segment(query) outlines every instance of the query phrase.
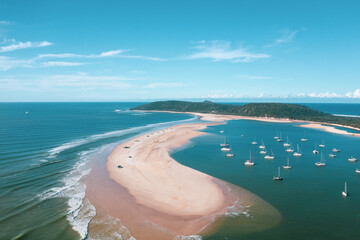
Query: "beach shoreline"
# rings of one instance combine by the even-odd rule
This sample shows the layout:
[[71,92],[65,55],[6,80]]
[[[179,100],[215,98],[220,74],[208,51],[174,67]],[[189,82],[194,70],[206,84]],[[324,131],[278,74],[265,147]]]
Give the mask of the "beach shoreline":
[[[345,130],[336,129],[335,127],[340,127],[355,130],[360,132],[359,128],[337,124],[321,122],[310,121],[302,120],[294,120],[286,118],[277,118],[267,117],[269,118],[261,117],[252,117],[233,115],[226,115],[209,113],[187,112],[164,111],[144,110],[135,110],[133,111],[150,112],[161,112],[174,113],[189,114],[200,117],[201,120],[208,121],[218,121],[241,120],[250,120],[266,122],[281,123],[290,123],[294,122],[299,123],[306,123],[298,126],[300,127],[304,127],[323,130],[327,132],[338,134],[347,135],[358,137],[360,137],[360,133],[355,133],[349,132]],[[325,126],[323,125],[329,125],[334,127]]]
[[[135,239],[149,239],[149,232],[145,230],[143,222],[150,221],[155,225],[167,229],[161,239],[171,239],[178,235],[193,235],[208,231],[208,227],[213,224],[216,218],[226,213],[226,209],[234,205],[239,197],[231,192],[225,182],[193,169],[180,164],[170,157],[169,150],[185,145],[192,138],[206,134],[200,131],[209,126],[225,124],[222,122],[181,124],[137,137],[117,146],[107,158],[106,168],[110,178],[127,191],[137,206],[132,207],[138,216],[127,220],[122,217],[121,212],[117,214],[111,210],[112,206],[108,204],[108,211],[120,219],[125,220],[125,225],[139,226],[138,233],[134,231]],[[247,198],[246,204],[251,206],[251,201]]]

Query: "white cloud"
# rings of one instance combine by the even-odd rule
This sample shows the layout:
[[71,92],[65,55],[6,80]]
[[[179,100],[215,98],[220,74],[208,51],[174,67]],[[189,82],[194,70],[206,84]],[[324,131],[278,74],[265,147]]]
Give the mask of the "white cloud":
[[238,48],[232,49],[230,42],[226,41],[217,41],[205,42],[203,41],[195,48],[199,51],[187,57],[193,59],[210,59],[214,61],[220,61],[243,62],[251,62],[259,59],[268,58],[272,56],[268,54],[258,53],[251,53],[247,50],[243,48]]
[[260,76],[244,75],[240,75],[236,77],[240,79],[245,79],[258,80],[262,80],[273,79],[272,77],[264,76]]
[[134,70],[130,73],[135,74],[146,74],[147,72],[139,70]]
[[13,23],[14,22],[3,20],[1,22],[0,20],[0,25],[12,25]]
[[288,30],[283,31],[283,33],[281,37],[277,39],[273,42],[265,46],[265,48],[275,47],[276,46],[281,44],[288,43],[292,42],[295,37],[299,31],[291,31],[287,29]]
[[41,54],[36,57],[36,59],[49,58],[86,58],[91,59],[113,57],[124,58],[135,59],[139,59],[155,61],[165,61],[165,59],[154,57],[140,56],[128,55],[124,55],[122,54],[131,50],[117,49],[119,50],[113,50],[105,52],[103,52],[99,54],[78,54],[70,53],[50,54]]
[[145,88],[165,88],[178,87],[183,86],[183,83],[179,82],[157,82],[155,83],[151,83],[146,85]]
[[47,41],[39,42],[32,42],[28,41],[26,42],[15,42],[10,45],[6,46],[1,46],[0,48],[0,52],[8,52],[22,49],[33,48],[35,48],[44,47],[49,46],[54,44]]
[[360,98],[360,89],[357,89],[353,92],[349,92],[345,94],[346,97],[351,98]]
[[84,65],[84,63],[76,62],[70,62],[54,61],[47,61],[49,62],[45,62],[44,61],[43,66],[48,67],[65,66],[77,66]]
[[128,50],[115,50],[113,51],[102,52],[99,56],[100,57],[108,57],[117,55],[122,53]]
[[4,71],[8,70],[12,68],[19,67],[26,67],[31,68],[34,61],[30,60],[16,59],[11,57],[1,56],[0,57],[0,71]]

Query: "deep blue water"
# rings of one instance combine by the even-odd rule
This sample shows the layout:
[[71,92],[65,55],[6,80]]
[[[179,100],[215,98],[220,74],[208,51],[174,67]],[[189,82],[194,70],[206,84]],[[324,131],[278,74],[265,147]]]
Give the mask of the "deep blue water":
[[[91,168],[92,161],[102,149],[112,147],[120,142],[140,134],[184,122],[198,121],[192,116],[184,114],[130,112],[128,109],[141,103],[0,103],[0,239],[76,239],[86,235],[88,223],[94,213],[90,207],[84,215],[85,197],[84,181]],[[359,163],[351,164],[346,159],[351,155],[355,155],[359,160],[359,138],[336,135],[317,130],[300,128],[290,124],[265,123],[241,120],[230,122],[223,127],[236,155],[233,159],[227,159],[219,150],[218,144],[224,139],[219,133],[219,127],[209,127],[206,131],[212,133],[192,140],[193,148],[185,148],[173,154],[176,160],[186,165],[248,189],[273,205],[280,211],[284,219],[280,225],[272,229],[251,235],[229,230],[237,228],[230,221],[226,226],[231,228],[222,228],[209,239],[271,239],[339,239],[344,233],[348,240],[359,234],[360,195],[359,178],[354,172]],[[280,145],[273,141],[273,135],[280,131],[284,137],[288,135],[293,144],[300,143],[304,156],[300,159],[289,159],[294,168],[287,172],[283,171],[285,179],[283,183],[274,183],[271,179],[277,169],[286,159],[286,153]],[[306,104],[311,107],[334,114],[360,115],[360,104]],[[271,162],[263,160],[250,143],[255,137],[273,149],[276,159]],[[327,146],[323,151],[328,165],[323,169],[315,168],[314,162],[318,156],[313,156],[311,152],[315,144],[321,142],[323,138]],[[257,165],[251,169],[244,168],[243,163],[248,154],[251,148]],[[339,194],[345,181],[347,181],[351,195],[348,199],[343,199]],[[327,159],[330,147],[338,147],[342,150],[336,159]],[[309,140],[305,143],[298,142],[305,132]],[[297,232],[303,232],[297,237]]]

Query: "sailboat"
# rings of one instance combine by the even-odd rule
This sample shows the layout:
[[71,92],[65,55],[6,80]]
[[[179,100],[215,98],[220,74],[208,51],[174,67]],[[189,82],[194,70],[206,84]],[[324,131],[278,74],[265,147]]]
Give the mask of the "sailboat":
[[289,157],[287,160],[287,165],[283,165],[283,168],[286,169],[291,169],[292,168],[289,164]]
[[319,152],[316,147],[316,143],[315,145],[315,149],[313,150],[313,154],[315,154],[315,155],[319,153]]
[[329,156],[331,158],[335,158],[337,156],[334,154],[330,153]]
[[289,147],[292,145],[289,143],[289,139],[287,135],[287,142],[286,142],[282,145],[285,147]]
[[360,169],[356,169],[356,171],[354,171],[358,174],[360,174]]
[[228,152],[232,149],[228,147],[223,147],[222,146],[221,151]]
[[321,144],[319,144],[319,147],[325,147],[325,144],[323,139]]
[[342,194],[345,198],[346,197],[348,196],[347,187],[347,183],[345,181],[344,191],[343,189]]
[[227,139],[228,138],[224,137],[224,143],[221,143],[220,146],[223,147],[227,147],[230,145],[227,143]]
[[287,148],[285,151],[289,153],[295,152],[294,151],[294,149],[290,148]]
[[340,150],[336,148],[333,148],[332,151],[334,153],[340,152]]
[[303,138],[301,138],[302,143],[303,142],[305,142],[309,140],[305,137],[305,133]]
[[233,157],[234,155],[234,154],[230,152],[231,153],[227,153],[226,156],[227,157]]
[[351,162],[356,162],[358,160],[356,158],[352,156],[353,157],[351,157],[347,160]]
[[302,155],[301,151],[300,150],[298,143],[297,146],[297,152],[295,152],[294,151],[293,156],[297,157],[301,157]]
[[278,131],[275,137],[274,135],[274,139],[276,140],[280,138],[277,136],[278,134]]
[[283,179],[280,175],[280,167],[278,167],[278,176],[274,176],[273,179],[274,181],[279,180],[283,180]]
[[277,142],[283,142],[282,137],[281,139],[281,134],[280,132],[280,136],[277,140]]
[[323,159],[323,155],[321,152],[321,158],[320,162],[316,162],[315,165],[319,167],[325,166],[326,165]]
[[254,162],[252,158],[251,151],[250,149],[249,151],[250,159],[245,161],[244,165],[247,166],[253,166],[254,164]]
[[220,133],[224,133],[224,130],[220,130]]
[[259,147],[259,149],[265,149],[265,146],[263,141],[262,139],[262,143]]
[[271,148],[271,155],[268,155],[264,156],[264,159],[273,160],[275,158],[273,152]]
[[254,141],[252,141],[252,145],[257,145],[258,144],[256,140],[256,137]]
[[263,149],[258,153],[262,154],[266,154],[267,153],[266,149],[267,148]]

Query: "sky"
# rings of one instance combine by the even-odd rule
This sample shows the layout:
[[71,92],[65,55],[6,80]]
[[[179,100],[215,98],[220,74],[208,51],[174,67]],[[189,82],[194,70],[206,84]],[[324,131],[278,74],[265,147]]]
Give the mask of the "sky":
[[228,101],[332,102],[360,102],[360,0],[303,0],[299,1],[277,0],[206,0],[142,1],[136,0],[108,1],[77,1],[1,0],[0,5],[0,102],[24,102],[121,101],[144,101],[170,99]]

